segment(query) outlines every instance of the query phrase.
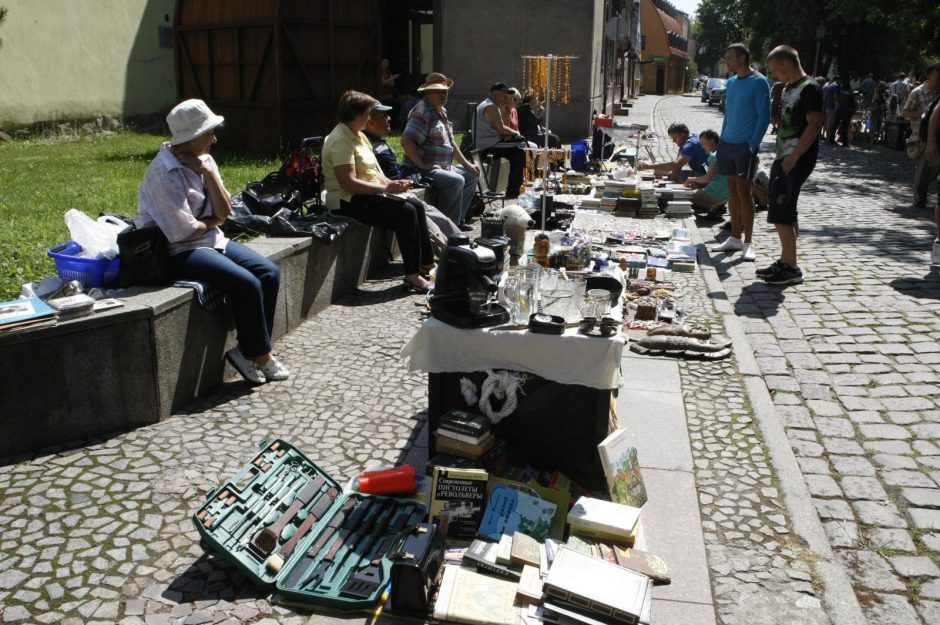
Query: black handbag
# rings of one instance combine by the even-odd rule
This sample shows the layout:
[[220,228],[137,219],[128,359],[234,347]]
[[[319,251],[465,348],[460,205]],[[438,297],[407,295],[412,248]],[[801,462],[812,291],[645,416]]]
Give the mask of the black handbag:
[[271,216],[283,208],[296,209],[302,205],[303,199],[301,191],[296,188],[293,181],[286,175],[279,172],[273,172],[260,181],[247,184],[245,189],[242,193],[242,198],[245,204],[253,214]]
[[137,229],[136,228],[120,233],[117,238],[120,260],[119,284],[121,288],[139,284],[167,284],[172,278],[168,240],[158,226]]
[[445,544],[443,536],[435,524],[423,523],[414,526],[402,534],[391,550],[388,556],[392,563],[390,574],[390,611],[395,612],[426,614],[430,608],[433,595],[439,583],[442,570]]

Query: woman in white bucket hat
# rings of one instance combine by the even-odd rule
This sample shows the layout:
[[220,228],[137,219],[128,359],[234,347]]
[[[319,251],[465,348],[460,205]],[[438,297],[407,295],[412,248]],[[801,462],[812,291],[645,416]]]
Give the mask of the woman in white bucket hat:
[[159,226],[169,241],[172,270],[176,278],[202,282],[218,288],[224,292],[232,310],[237,334],[237,345],[226,353],[226,358],[247,381],[254,384],[286,379],[290,371],[271,354],[271,336],[281,273],[274,263],[252,250],[225,237],[220,228],[231,212],[231,197],[225,188],[215,161],[209,152],[216,139],[215,132],[225,119],[212,112],[203,100],[191,99],[177,104],[166,117],[172,135],[169,141],[162,144],[155,159],[150,163],[138,193],[137,227]]

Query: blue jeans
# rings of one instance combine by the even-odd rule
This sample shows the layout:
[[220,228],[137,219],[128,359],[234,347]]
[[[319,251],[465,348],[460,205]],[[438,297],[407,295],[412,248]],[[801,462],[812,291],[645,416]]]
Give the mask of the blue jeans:
[[474,195],[476,191],[477,176],[473,171],[460,167],[453,167],[449,170],[439,169],[433,169],[429,171],[410,172],[406,175],[417,172],[434,180],[434,189],[439,193],[436,208],[454,222],[459,224],[466,219]]
[[233,241],[229,241],[224,252],[216,249],[202,248],[181,252],[171,257],[172,269],[175,277],[202,282],[218,288],[224,292],[233,312],[238,343],[243,354],[249,359],[271,353],[271,338],[280,280],[280,270],[275,264],[251,249]]

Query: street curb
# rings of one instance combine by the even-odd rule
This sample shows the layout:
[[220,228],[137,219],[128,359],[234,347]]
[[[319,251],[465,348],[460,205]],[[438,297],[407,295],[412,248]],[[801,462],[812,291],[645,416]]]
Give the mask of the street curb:
[[699,267],[716,310],[722,315],[724,327],[732,341],[732,348],[739,371],[744,378],[744,388],[768,450],[773,468],[796,534],[805,540],[810,550],[823,559],[811,563],[823,585],[822,598],[826,612],[833,625],[859,625],[867,622],[845,570],[837,561],[810,495],[782,424],[778,416],[769,391],[746,334],[745,328],[735,313],[716,271],[698,228],[693,223],[689,229],[693,244],[705,251],[700,257]]

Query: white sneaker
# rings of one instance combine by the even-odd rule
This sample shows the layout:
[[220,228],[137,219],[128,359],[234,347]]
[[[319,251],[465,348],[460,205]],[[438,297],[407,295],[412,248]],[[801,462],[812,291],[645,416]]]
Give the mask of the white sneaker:
[[264,374],[259,370],[254,361],[246,357],[241,351],[239,345],[226,352],[226,358],[245,380],[256,385],[264,384],[267,380]]
[[931,265],[940,265],[940,238],[936,238],[933,243],[931,257]]
[[724,242],[717,246],[710,248],[711,252],[731,252],[743,250],[743,244],[739,239],[729,236]]
[[756,261],[756,253],[752,244],[744,243],[743,245],[742,260],[745,261],[752,262]]
[[290,374],[289,369],[281,362],[272,356],[271,359],[260,368],[262,373],[268,381],[278,381],[287,379]]

